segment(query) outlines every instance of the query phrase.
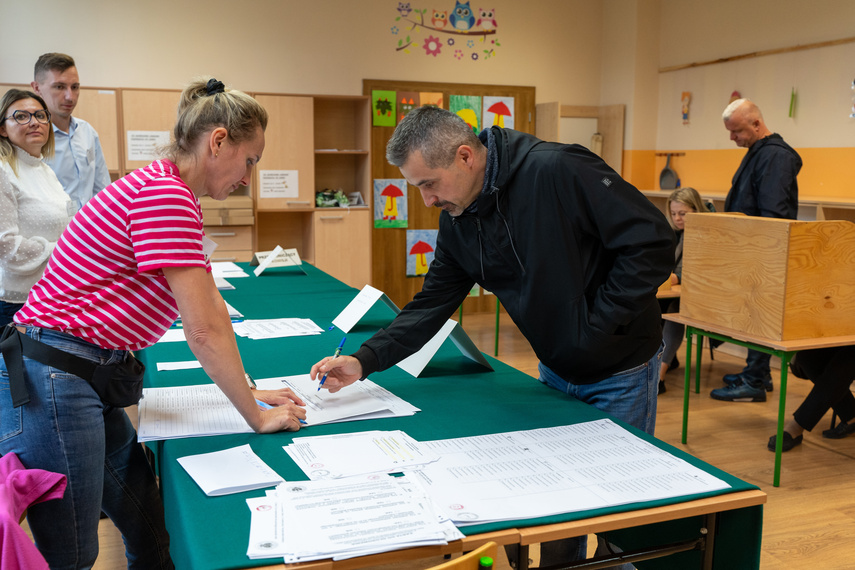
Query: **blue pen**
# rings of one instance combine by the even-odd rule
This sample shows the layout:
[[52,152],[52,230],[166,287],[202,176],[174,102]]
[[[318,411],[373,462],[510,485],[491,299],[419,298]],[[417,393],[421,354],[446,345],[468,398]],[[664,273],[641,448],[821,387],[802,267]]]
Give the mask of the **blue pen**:
[[[334,353],[333,359],[337,358],[340,354],[342,350],[344,344],[346,340],[346,336],[342,338],[342,339]],[[327,378],[329,371],[323,375],[323,376],[319,384],[318,391],[320,391],[324,384]]]

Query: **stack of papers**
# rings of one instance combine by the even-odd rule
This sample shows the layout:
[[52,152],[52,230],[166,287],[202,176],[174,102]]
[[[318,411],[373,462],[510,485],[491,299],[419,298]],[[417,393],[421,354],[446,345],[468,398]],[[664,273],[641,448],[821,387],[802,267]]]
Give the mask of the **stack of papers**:
[[252,339],[266,339],[320,334],[324,331],[310,319],[298,318],[281,318],[277,319],[265,319],[245,320],[241,322],[235,322],[233,326],[235,333],[240,336]]
[[232,262],[211,262],[212,273],[213,277],[230,278],[250,277],[247,273],[236,264]]
[[557,427],[420,443],[424,448],[440,455],[440,459],[411,474],[421,480],[428,493],[450,519],[460,526],[503,520],[527,519],[562,513],[603,508],[630,503],[665,499],[730,488],[725,482],[637,437],[608,419]]
[[219,290],[232,290],[236,288],[225,279],[247,277],[250,276],[233,262],[215,262],[211,264],[213,278],[216,285]]
[[218,496],[275,486],[285,481],[256,455],[248,444],[242,446],[215,452],[182,457],[177,460],[199,486],[207,496]]
[[[248,425],[221,390],[214,384],[162,388],[145,388],[138,406],[138,442],[146,441],[252,432]],[[257,387],[264,390],[268,389],[291,388],[306,404],[306,426],[360,419],[371,419],[411,415],[420,410],[367,379],[354,385],[351,389],[332,394],[325,390],[317,391],[318,383],[306,375],[255,380]],[[187,363],[168,363],[174,365]]]
[[323,390],[318,391],[318,381],[313,381],[308,374],[256,380],[256,385],[259,389],[270,390],[289,388],[306,403],[306,425],[314,425],[347,421],[409,416],[421,410],[368,379],[353,384],[348,389],[333,393]]
[[295,438],[284,449],[311,480],[317,480],[349,477],[374,473],[396,473],[408,469],[417,469],[426,464],[437,460],[439,455],[422,449],[419,443],[400,430],[394,431],[371,431],[323,436],[315,436]]
[[309,481],[282,484],[262,498],[246,499],[252,515],[247,555],[252,559],[283,557],[286,564],[330,558],[337,560],[417,546],[443,544],[464,537],[455,527],[438,516],[422,487],[409,477],[352,478],[327,481]]

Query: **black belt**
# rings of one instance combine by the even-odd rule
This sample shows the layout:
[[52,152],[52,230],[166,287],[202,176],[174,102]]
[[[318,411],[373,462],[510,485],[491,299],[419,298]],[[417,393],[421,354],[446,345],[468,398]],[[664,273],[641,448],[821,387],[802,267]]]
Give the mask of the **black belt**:
[[109,382],[115,371],[115,365],[105,366],[95,362],[63,351],[33,339],[20,331],[13,323],[7,326],[0,338],[0,351],[5,361],[10,381],[10,392],[14,408],[29,403],[30,399],[24,379],[23,356],[84,379],[95,387]]

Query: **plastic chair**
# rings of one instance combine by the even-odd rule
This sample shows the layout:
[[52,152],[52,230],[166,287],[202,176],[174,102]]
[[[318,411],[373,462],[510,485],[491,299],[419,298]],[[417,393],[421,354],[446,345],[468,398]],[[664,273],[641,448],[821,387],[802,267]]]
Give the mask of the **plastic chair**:
[[494,542],[488,542],[480,547],[455,559],[436,566],[431,567],[429,570],[478,570],[479,566],[479,561],[482,557],[487,556],[495,560],[498,552],[498,545]]

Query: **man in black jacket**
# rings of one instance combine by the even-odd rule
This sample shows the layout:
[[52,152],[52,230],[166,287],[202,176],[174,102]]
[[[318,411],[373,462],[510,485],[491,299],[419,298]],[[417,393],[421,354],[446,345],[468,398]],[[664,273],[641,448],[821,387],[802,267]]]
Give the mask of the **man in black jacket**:
[[[454,113],[433,107],[423,107],[410,112],[397,127],[387,146],[387,158],[420,193],[426,205],[441,208],[437,247],[422,289],[386,329],[380,330],[350,357],[326,358],[312,367],[312,378],[329,371],[325,386],[332,392],[394,364],[419,350],[454,313],[475,283],[494,293],[539,357],[540,381],[566,394],[589,403],[650,434],[654,432],[662,338],[656,290],[669,276],[674,257],[674,235],[661,211],[594,154],[580,146],[545,142],[527,134],[497,127],[486,129],[478,136]],[[545,563],[577,558],[561,547]]]
[[[750,216],[796,219],[798,207],[798,194],[797,175],[802,165],[801,157],[779,135],[771,132],[766,126],[759,108],[748,99],[739,99],[730,103],[723,113],[724,123],[737,147],[749,148],[732,180],[732,186],[726,198],[725,212],[740,212]],[[766,392],[773,389],[770,371],[770,355],[749,349],[744,370],[737,374],[728,374],[724,376],[725,387],[712,390],[711,397],[717,400],[758,402],[766,401]]]

